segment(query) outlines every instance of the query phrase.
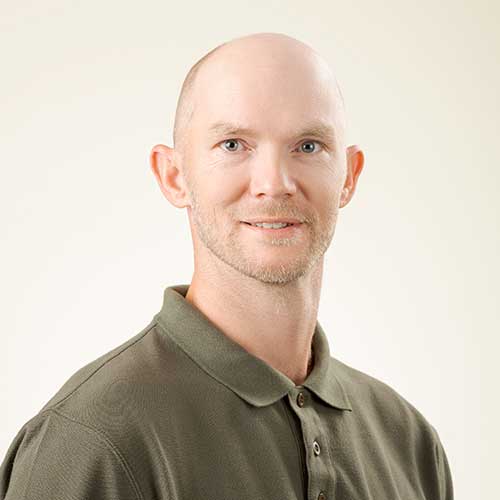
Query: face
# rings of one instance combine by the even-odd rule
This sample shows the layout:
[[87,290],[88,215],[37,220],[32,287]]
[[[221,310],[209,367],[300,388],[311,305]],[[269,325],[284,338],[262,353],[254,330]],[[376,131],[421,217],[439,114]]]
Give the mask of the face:
[[[265,283],[286,284],[309,273],[322,257],[331,243],[336,225],[341,193],[346,175],[346,152],[340,103],[333,84],[327,73],[311,58],[304,61],[292,55],[275,60],[265,54],[254,55],[252,63],[247,65],[241,56],[229,54],[222,60],[215,60],[200,72],[195,94],[195,112],[189,127],[184,162],[189,175],[186,179],[190,201],[188,212],[195,249],[201,245],[207,250],[205,258],[218,259],[240,273]],[[261,229],[249,225],[244,222],[271,219],[296,219],[303,222],[285,230]]]

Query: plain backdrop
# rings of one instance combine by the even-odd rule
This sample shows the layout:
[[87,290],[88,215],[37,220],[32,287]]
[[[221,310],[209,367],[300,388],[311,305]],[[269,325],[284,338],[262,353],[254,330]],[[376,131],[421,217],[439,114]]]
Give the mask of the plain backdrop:
[[2,348],[0,362],[0,460],[17,432],[76,370],[139,332],[160,308],[165,286],[190,282],[193,270],[192,249],[186,210],[176,209],[162,196],[148,162],[150,149],[156,142],[171,145],[175,105],[185,73],[198,58],[223,41],[253,32],[272,31],[292,35],[321,53],[334,67],[345,97],[349,122],[348,143],[361,145],[367,159],[353,200],[342,210],[332,244],[326,255],[319,319],[327,334],[333,356],[387,383],[409,401],[437,428],[449,460],[457,500],[498,498],[494,488],[498,444],[499,224],[499,6],[494,1],[293,1],[211,2],[122,1],[2,1],[0,9],[0,155]]

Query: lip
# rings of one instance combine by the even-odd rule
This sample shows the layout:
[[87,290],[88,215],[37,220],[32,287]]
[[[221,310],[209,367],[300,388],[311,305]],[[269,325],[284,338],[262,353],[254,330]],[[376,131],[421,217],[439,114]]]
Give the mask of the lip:
[[[239,222],[244,226],[251,230],[262,234],[266,234],[278,236],[290,236],[297,232],[301,230],[303,223],[298,222],[286,227],[277,229],[269,228],[263,228],[256,226],[254,226],[244,221]],[[265,221],[257,221],[260,222],[267,222]],[[284,220],[280,222],[285,222]]]
[[299,220],[292,218],[281,218],[283,219],[275,218],[261,218],[263,219],[253,218],[255,219],[250,219],[240,222],[244,222],[252,224],[259,222],[274,223],[281,222],[293,224],[299,224],[303,222]]

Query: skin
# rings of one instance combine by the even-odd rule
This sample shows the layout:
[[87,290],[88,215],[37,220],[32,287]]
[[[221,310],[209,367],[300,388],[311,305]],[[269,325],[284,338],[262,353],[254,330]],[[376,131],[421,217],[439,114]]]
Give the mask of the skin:
[[[324,255],[333,238],[339,212],[351,199],[364,163],[364,154],[357,145],[345,146],[345,117],[341,95],[332,71],[324,60],[308,46],[288,36],[274,33],[259,33],[232,40],[218,50],[200,67],[189,100],[193,111],[177,149],[160,144],[153,146],[150,157],[151,168],[165,197],[176,207],[187,209],[194,250],[194,272],[186,299],[199,309],[228,337],[300,386],[307,377],[312,338],[316,324],[322,281]],[[281,218],[294,217],[305,221],[291,238],[283,238],[251,230],[240,221],[266,217]],[[299,136],[294,132],[303,128],[305,124],[319,120],[330,125],[335,133],[332,137]],[[209,125],[219,121],[242,123],[252,131],[215,135],[209,133]]]

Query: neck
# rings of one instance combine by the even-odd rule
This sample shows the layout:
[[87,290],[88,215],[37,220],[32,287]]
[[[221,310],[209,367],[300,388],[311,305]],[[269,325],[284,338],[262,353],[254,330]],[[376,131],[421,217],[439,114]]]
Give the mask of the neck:
[[249,352],[285,375],[297,385],[303,384],[313,366],[313,359],[311,351],[312,340],[317,320],[323,265],[322,257],[310,273],[288,284],[279,286],[259,281],[241,274],[230,268],[225,273],[196,269],[191,282],[186,298],[216,325],[222,332]]

